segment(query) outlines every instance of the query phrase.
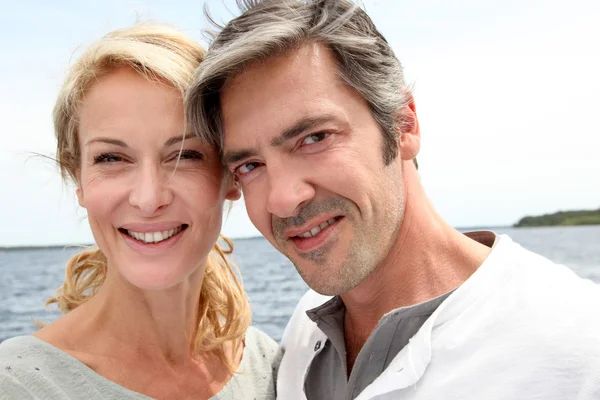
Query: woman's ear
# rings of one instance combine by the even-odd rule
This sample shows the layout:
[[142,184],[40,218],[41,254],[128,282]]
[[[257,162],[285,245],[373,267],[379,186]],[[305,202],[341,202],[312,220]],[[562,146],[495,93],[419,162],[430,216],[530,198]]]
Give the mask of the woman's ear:
[[83,191],[81,184],[81,178],[80,173],[81,172],[77,171],[76,176],[76,185],[77,183],[76,193],[79,205],[83,208],[87,208],[85,206]]
[[233,177],[229,178],[230,182],[229,183],[229,187],[225,196],[226,200],[235,201],[240,199],[241,195],[241,188],[239,182]]

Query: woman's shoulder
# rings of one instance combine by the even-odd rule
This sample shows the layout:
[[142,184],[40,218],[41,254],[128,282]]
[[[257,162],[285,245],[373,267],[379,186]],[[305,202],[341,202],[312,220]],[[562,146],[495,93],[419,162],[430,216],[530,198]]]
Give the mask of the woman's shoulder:
[[253,373],[263,374],[267,372],[271,373],[277,370],[281,359],[280,349],[278,344],[270,337],[265,333],[257,328],[250,326],[247,331],[245,338],[245,349],[240,367],[253,370]]
[[279,347],[279,346],[272,338],[262,331],[254,326],[250,326],[246,331],[245,342],[245,346],[249,351],[253,355],[255,355],[262,352],[261,357],[269,359],[269,357],[274,360]]
[[260,330],[254,327],[249,327],[245,336],[245,345],[241,362],[236,372],[228,383],[223,389],[215,398],[221,400],[253,398],[264,400],[275,399],[276,377],[281,357],[278,344],[266,334]]
[[5,341],[0,344],[0,399],[14,400],[73,398],[91,400],[109,398],[132,399],[148,399],[148,397],[128,390],[99,376],[85,365],[67,353],[35,336],[19,336]]
[[53,383],[48,373],[52,368],[52,349],[47,346],[40,340],[32,336],[19,336],[4,341],[0,345],[0,399],[22,399],[49,398],[53,396],[60,396],[60,392],[52,392],[56,387]]
[[0,363],[3,367],[2,372],[9,371],[12,367],[19,368],[32,364],[39,363],[38,368],[44,363],[51,359],[52,348],[39,339],[33,336],[18,336],[6,340],[0,343]]

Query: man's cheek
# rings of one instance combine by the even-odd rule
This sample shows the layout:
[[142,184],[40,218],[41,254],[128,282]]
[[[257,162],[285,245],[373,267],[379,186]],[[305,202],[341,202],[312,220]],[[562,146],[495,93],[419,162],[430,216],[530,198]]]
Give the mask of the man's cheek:
[[271,217],[266,208],[266,202],[262,202],[256,201],[251,197],[244,193],[244,197],[247,211],[249,217],[253,225],[265,236],[269,235],[272,236]]

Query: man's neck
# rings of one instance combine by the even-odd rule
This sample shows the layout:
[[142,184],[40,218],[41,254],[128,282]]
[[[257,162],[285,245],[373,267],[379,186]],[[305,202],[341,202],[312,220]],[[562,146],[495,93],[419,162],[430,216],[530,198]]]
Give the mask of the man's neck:
[[490,248],[471,239],[449,226],[439,217],[420,190],[407,201],[405,214],[400,231],[387,256],[377,267],[370,276],[353,289],[341,296],[346,308],[346,312],[344,325],[347,350],[348,371],[350,371],[355,360],[371,333],[385,314],[395,309],[421,303],[442,295],[459,286],[468,279],[483,262],[490,252]]

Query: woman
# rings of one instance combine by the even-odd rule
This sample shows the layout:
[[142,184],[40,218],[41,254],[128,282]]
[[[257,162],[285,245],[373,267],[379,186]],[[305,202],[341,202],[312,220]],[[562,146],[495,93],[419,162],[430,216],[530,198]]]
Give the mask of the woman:
[[0,399],[148,399],[221,399],[274,398],[273,370],[277,362],[275,342],[254,328],[249,328],[250,314],[246,297],[226,258],[232,247],[225,251],[215,243],[220,233],[224,200],[237,200],[241,194],[220,161],[216,150],[197,137],[186,134],[182,98],[205,51],[186,36],[165,27],[140,25],[113,32],[89,48],[72,67],[59,95],[54,111],[58,161],[64,178],[73,178],[79,203],[86,211],[98,248],[79,253],[68,264],[65,282],[50,303],[56,303],[66,314],[33,335],[9,339],[0,345]]

